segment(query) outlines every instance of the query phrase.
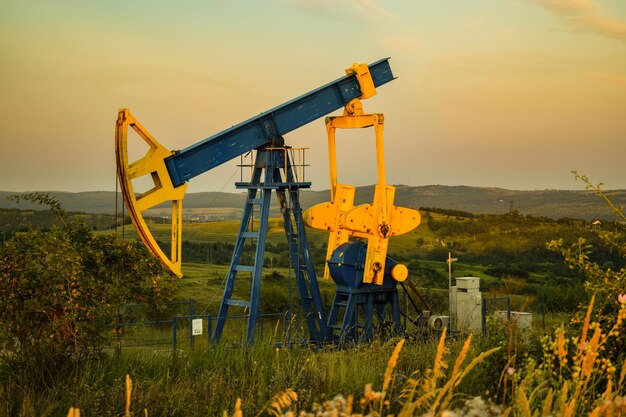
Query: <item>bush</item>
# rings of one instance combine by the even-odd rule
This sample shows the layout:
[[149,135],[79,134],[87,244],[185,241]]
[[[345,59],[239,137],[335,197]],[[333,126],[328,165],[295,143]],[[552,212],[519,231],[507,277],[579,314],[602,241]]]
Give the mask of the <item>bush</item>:
[[[31,230],[15,235],[0,246],[0,360],[15,367],[24,365],[34,370],[54,371],[69,360],[76,361],[99,354],[108,344],[112,334],[110,324],[115,308],[130,302],[142,302],[150,305],[153,311],[158,311],[163,302],[173,295],[175,280],[165,273],[161,265],[138,242],[124,241],[115,235],[94,235],[87,225],[79,223],[66,224],[64,228],[53,228],[49,231]],[[58,206],[56,212],[62,217],[63,213]]]
[[[618,313],[622,311],[626,302],[626,267],[622,266],[617,269],[606,268],[601,265],[599,260],[593,258],[591,254],[599,252],[599,247],[603,248],[605,252],[612,252],[617,264],[623,266],[626,259],[626,237],[620,229],[614,232],[598,229],[594,240],[580,237],[576,242],[568,244],[562,239],[552,241],[548,244],[548,248],[562,255],[570,269],[579,271],[585,278],[584,287],[587,299],[583,301],[595,299],[591,313],[591,320],[597,321],[599,329],[610,335],[612,328],[621,323]],[[615,365],[621,366],[626,356],[626,334],[619,332],[602,347]],[[595,192],[611,209],[619,221],[626,221],[626,216],[623,212],[623,208],[614,206],[601,188],[602,184],[595,185],[590,182],[587,177],[574,172],[575,176],[586,184],[586,188]],[[572,327],[577,331],[588,318],[585,310],[580,309],[572,321]]]

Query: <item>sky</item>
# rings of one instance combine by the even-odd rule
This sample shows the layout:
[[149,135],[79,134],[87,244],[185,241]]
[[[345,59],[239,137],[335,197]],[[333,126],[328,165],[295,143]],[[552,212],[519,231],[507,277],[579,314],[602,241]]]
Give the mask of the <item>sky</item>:
[[[523,190],[546,189],[583,189],[570,172],[574,169],[611,189],[626,189],[626,0],[257,0],[211,0],[176,2],[161,0],[19,0],[0,0],[0,191],[115,191],[114,127],[118,109],[125,107],[168,149],[181,149],[342,76],[351,63],[370,63],[389,56],[396,80],[379,88],[376,96],[362,102],[367,113],[384,113],[387,183],[413,185],[469,185]],[[338,132],[339,182],[358,186],[376,183],[374,133],[366,130]],[[328,189],[327,137],[322,118],[285,136],[288,145],[307,148],[307,178],[317,190]],[[191,180],[188,192],[235,191],[233,182],[239,179],[236,159]]]

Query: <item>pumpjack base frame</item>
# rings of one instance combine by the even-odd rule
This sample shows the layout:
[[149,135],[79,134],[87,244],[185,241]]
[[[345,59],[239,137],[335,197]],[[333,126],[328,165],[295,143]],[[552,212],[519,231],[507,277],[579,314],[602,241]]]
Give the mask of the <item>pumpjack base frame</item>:
[[[397,286],[387,288],[378,287],[354,288],[341,286],[337,287],[329,317],[328,327],[332,330],[339,333],[334,335],[340,343],[370,341],[376,336],[384,336],[380,332],[391,332],[386,336],[401,335],[402,329],[400,318],[399,299]],[[387,321],[389,311],[392,321]],[[376,317],[377,323],[373,322]]]

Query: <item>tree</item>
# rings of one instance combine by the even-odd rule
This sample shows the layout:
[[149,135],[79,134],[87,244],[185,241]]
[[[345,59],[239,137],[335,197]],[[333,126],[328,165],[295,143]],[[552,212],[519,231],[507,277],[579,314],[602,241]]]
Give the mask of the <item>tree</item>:
[[48,205],[61,219],[63,228],[56,227],[46,232],[32,229],[15,235],[0,246],[0,358],[11,365],[32,365],[49,370],[69,360],[79,360],[99,353],[107,346],[112,334],[111,319],[117,307],[130,302],[144,302],[157,309],[174,294],[175,279],[164,272],[163,267],[137,242],[125,241],[113,234],[95,235],[87,225],[77,221],[67,222],[60,206],[51,196],[35,193],[19,197]]

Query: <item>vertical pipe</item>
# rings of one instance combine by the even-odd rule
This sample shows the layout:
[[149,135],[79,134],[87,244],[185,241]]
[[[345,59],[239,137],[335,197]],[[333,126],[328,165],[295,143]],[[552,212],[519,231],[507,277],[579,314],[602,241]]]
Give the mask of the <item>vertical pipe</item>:
[[328,137],[329,166],[330,174],[330,182],[331,202],[334,202],[336,186],[337,186],[337,168],[336,151],[335,128],[332,124],[332,118],[328,117],[326,119],[326,126]]
[[379,188],[381,203],[381,220],[382,224],[387,224],[387,202],[386,179],[384,149],[384,136],[383,132],[384,126],[384,118],[382,114],[376,114],[374,117],[374,125],[376,140],[376,153],[377,167],[378,181],[377,188]]
[[454,324],[453,321],[452,303],[451,274],[451,266],[452,262],[451,253],[450,251],[448,254],[448,267],[449,285],[448,289],[449,295],[449,326],[452,330]]
[[303,147],[302,150],[299,151],[299,161],[301,164],[301,180],[303,183],[306,179],[305,178],[305,153],[306,151]]

